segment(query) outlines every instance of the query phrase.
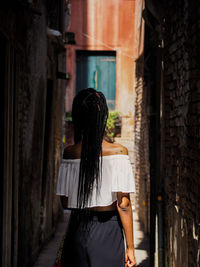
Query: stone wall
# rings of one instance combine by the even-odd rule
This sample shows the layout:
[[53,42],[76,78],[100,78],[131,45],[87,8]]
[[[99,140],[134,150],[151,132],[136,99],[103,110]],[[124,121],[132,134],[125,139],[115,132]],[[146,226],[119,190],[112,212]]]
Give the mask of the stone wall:
[[165,16],[165,48],[164,63],[165,67],[164,76],[164,95],[165,139],[164,143],[165,149],[165,175],[164,179],[165,195],[165,236],[166,266],[199,266],[200,262],[200,181],[199,177],[200,171],[200,156],[199,152],[200,146],[200,48],[200,9],[198,1],[168,1],[168,5],[167,12]]
[[0,8],[0,34],[6,48],[4,61],[1,62],[1,67],[9,68],[10,72],[5,72],[5,87],[1,88],[5,92],[4,96],[7,103],[4,110],[4,141],[7,145],[3,155],[7,155],[4,161],[3,182],[4,191],[1,197],[3,202],[3,218],[0,222],[2,237],[1,263],[3,267],[8,266],[16,267],[31,266],[41,248],[54,232],[60,212],[60,200],[55,194],[55,189],[61,153],[62,106],[63,98],[61,81],[57,79],[56,74],[59,62],[60,44],[55,40],[47,36],[48,11],[44,1],[35,1],[31,4],[21,1],[17,1]]

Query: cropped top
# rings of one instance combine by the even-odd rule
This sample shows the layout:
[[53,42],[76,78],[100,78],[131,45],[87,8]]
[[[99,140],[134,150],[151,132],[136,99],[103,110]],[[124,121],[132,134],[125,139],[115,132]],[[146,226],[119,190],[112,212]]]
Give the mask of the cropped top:
[[[98,191],[94,185],[92,194],[86,206],[87,207],[107,206],[110,205],[117,200],[117,192],[131,193],[135,193],[135,184],[132,167],[130,161],[129,156],[120,154],[121,155],[111,155],[102,157],[102,176]],[[57,184],[56,194],[59,195],[68,197],[68,208],[77,208],[77,200],[79,177],[79,173],[80,159],[64,159],[61,164],[59,171],[58,179]]]

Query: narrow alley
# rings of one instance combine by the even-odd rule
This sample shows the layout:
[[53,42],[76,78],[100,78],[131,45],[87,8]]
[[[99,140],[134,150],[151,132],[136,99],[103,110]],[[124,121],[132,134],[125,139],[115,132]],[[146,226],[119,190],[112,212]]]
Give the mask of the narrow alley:
[[[42,250],[36,262],[33,267],[40,267],[53,266],[56,261],[56,256],[59,250],[60,243],[66,231],[67,225],[67,223],[69,219],[70,213],[66,211],[63,218],[63,221],[59,223],[54,236],[51,240]],[[141,228],[140,222],[139,222],[137,214],[134,211],[133,215],[134,221],[134,234],[135,252],[137,260],[137,266],[142,267],[149,267],[149,242],[148,238],[144,233],[144,232]]]
[[63,150],[74,143],[74,121],[72,121],[72,102],[77,93],[86,88],[92,88],[104,94],[108,109],[108,115],[104,137],[110,144],[119,144],[127,147],[130,169],[133,173],[133,179],[129,179],[135,184],[135,193],[131,193],[134,223],[133,227],[137,266],[142,267],[200,267],[200,259],[200,102],[200,6],[198,0],[47,0],[3,0],[0,4],[0,67],[1,135],[0,194],[1,205],[0,214],[0,267],[59,267],[54,265],[59,247],[70,218],[70,210],[63,209],[60,197],[56,194],[56,190],[60,167],[63,161]]

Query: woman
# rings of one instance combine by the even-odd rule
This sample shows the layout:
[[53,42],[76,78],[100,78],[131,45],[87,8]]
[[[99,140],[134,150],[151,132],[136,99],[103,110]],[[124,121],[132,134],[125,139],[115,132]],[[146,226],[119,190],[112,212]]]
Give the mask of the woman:
[[[111,144],[103,140],[108,113],[108,109],[104,95],[91,88],[80,91],[73,101],[72,112],[72,118],[74,126],[74,138],[75,144],[66,148],[64,152],[64,159],[60,169],[57,187],[57,194],[61,196],[61,200],[64,208],[72,209],[67,236],[64,244],[61,263],[61,266],[66,267],[128,267],[136,266],[134,253],[133,234],[133,224],[131,204],[129,193],[135,191],[134,180],[131,167],[126,148],[118,144]],[[125,252],[124,243],[123,230],[124,230],[127,248]]]

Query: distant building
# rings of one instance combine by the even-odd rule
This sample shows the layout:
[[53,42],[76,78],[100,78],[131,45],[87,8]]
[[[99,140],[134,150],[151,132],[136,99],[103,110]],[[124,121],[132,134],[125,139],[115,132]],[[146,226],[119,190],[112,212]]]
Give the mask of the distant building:
[[[77,92],[85,88],[91,87],[101,91],[105,94],[110,109],[120,111],[123,120],[122,127],[122,134],[124,138],[131,138],[133,134],[133,116],[134,110],[133,106],[134,98],[134,46],[135,38],[134,34],[135,24],[135,5],[134,1],[118,0],[86,1],[76,0],[71,2],[71,17],[68,29],[69,41],[67,45],[67,71],[69,75],[69,79],[67,83],[66,92],[66,110],[71,111],[72,100]],[[72,39],[72,32],[73,34],[73,42]]]

